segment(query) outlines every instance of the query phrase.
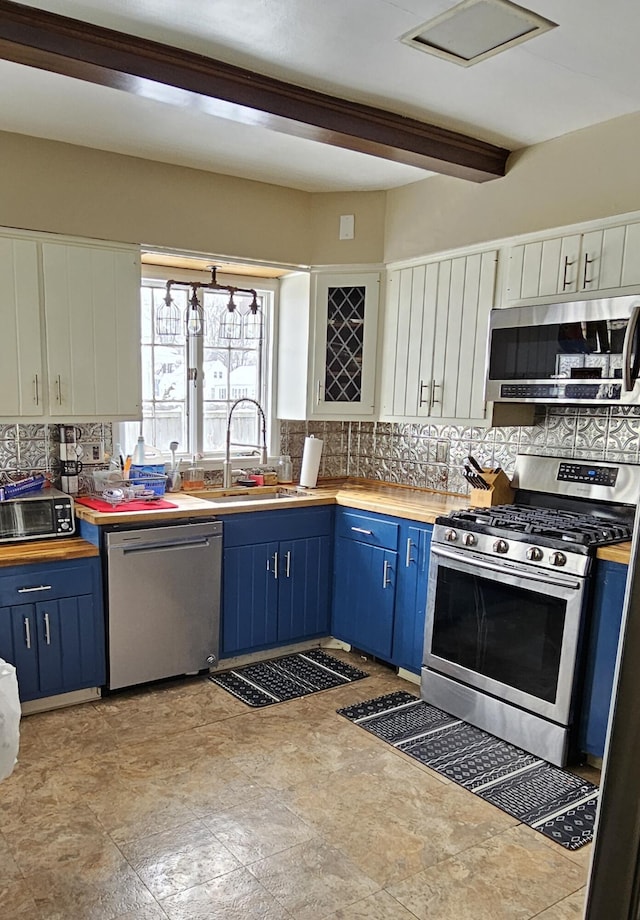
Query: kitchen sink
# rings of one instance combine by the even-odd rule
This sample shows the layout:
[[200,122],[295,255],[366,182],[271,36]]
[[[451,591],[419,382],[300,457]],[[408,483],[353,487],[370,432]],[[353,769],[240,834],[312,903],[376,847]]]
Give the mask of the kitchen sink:
[[215,497],[199,493],[198,497],[202,498],[214,505],[239,504],[254,504],[268,502],[272,502],[279,499],[299,499],[303,500],[312,497],[309,493],[299,492],[292,490],[281,490],[277,491],[264,493],[253,493],[249,491],[245,493],[227,495]]

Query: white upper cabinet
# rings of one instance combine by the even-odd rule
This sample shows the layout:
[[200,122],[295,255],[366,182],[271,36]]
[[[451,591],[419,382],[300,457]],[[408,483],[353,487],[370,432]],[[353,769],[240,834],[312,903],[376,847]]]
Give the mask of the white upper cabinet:
[[141,415],[140,331],[140,260],[138,247],[78,240],[7,231],[0,234],[0,276],[4,284],[3,334],[0,338],[0,418],[139,419]]
[[38,253],[37,244],[30,240],[0,237],[0,277],[2,281],[2,331],[0,335],[0,417],[38,417],[44,414],[42,348],[40,326],[40,294],[38,278]]
[[485,421],[485,406],[483,394],[488,318],[494,298],[497,251],[487,251],[391,271],[388,279],[383,340],[381,394],[381,417],[389,420],[430,418],[439,421]]
[[535,240],[512,246],[506,250],[506,274],[504,290],[504,301],[507,306],[562,296],[567,300],[569,295],[579,295],[600,291],[610,291],[640,285],[640,223],[610,226],[584,232]]
[[282,280],[279,305],[277,415],[284,419],[375,419],[376,358],[380,272],[345,273],[294,275]]
[[106,417],[136,419],[141,416],[140,327],[140,264],[138,251],[127,248],[112,248],[48,242],[42,245],[44,297],[48,370],[49,412],[54,417]]

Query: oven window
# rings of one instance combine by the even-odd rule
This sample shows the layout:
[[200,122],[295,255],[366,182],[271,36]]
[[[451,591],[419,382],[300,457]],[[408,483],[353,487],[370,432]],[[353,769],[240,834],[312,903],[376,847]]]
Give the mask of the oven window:
[[432,644],[431,650],[436,656],[551,703],[555,702],[559,673],[566,605],[562,599],[440,566],[438,570]]
[[0,536],[6,539],[21,537],[37,536],[56,532],[53,523],[53,502],[48,499],[43,500],[31,500],[0,502]]

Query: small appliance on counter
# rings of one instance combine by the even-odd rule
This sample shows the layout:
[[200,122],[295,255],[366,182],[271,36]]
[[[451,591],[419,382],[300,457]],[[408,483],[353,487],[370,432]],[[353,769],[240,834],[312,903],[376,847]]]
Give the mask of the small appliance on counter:
[[75,533],[74,502],[70,496],[54,488],[41,489],[37,492],[32,491],[6,498],[0,502],[0,543],[71,536]]

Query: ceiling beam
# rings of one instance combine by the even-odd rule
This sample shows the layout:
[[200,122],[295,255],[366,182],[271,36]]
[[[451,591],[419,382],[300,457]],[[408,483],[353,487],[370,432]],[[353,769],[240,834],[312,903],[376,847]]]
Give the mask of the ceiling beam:
[[504,175],[509,150],[399,114],[311,90],[188,51],[5,0],[0,0],[0,58],[176,105],[188,107],[223,118],[353,150],[451,176],[481,182]]

